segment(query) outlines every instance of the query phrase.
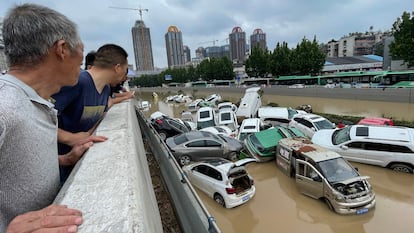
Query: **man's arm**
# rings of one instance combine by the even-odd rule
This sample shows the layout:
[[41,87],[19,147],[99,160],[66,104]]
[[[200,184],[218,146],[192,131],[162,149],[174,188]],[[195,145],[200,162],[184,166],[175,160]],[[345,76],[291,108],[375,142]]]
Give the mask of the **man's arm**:
[[91,146],[96,142],[102,142],[107,140],[107,138],[108,137],[92,135],[80,141],[73,145],[72,150],[66,154],[58,156],[60,166],[68,166],[76,164],[76,163]]
[[112,107],[113,105],[121,102],[125,100],[130,99],[135,97],[135,91],[130,91],[128,92],[118,93],[114,93],[115,98],[113,98],[109,97],[108,104],[108,108]]

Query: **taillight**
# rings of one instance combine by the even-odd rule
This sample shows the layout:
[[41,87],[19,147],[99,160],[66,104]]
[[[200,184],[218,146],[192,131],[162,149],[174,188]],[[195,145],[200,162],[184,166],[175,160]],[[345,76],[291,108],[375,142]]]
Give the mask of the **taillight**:
[[236,189],[234,188],[226,188],[227,195],[228,194],[232,194],[236,193]]
[[161,125],[163,123],[162,119],[158,119],[157,118],[156,123]]

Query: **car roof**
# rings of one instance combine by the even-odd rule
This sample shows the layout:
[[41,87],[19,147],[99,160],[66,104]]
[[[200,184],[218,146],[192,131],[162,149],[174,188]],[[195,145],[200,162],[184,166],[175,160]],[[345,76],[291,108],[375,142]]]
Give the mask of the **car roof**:
[[275,117],[279,117],[288,119],[289,114],[288,113],[288,108],[284,107],[260,107],[258,111],[258,115],[260,118]]
[[337,158],[342,156],[337,153],[329,150],[328,150],[318,145],[314,144],[308,139],[304,137],[300,137],[298,138],[288,138],[282,139],[279,141],[279,145],[282,145],[289,148],[293,150],[297,153],[299,153],[312,159],[313,161],[318,162],[326,160]]
[[313,122],[323,120],[327,120],[327,119],[319,115],[311,113],[309,113],[303,114],[305,113],[300,113],[298,114],[297,114],[293,117],[298,117],[303,118],[309,120]]
[[265,130],[264,130],[254,133],[253,135],[249,135],[249,137],[255,136],[262,145],[262,146],[266,148],[270,147],[275,146],[275,142],[277,145],[277,142],[281,139],[286,137],[280,132],[278,128],[270,128]]
[[242,121],[242,125],[243,127],[248,125],[252,126],[256,126],[260,124],[260,119],[256,118],[247,118]]
[[414,133],[414,129],[405,127],[394,126],[390,126],[356,125],[352,125],[350,131],[350,135],[351,139],[362,138],[366,138],[384,140],[388,140],[408,142],[413,142]]

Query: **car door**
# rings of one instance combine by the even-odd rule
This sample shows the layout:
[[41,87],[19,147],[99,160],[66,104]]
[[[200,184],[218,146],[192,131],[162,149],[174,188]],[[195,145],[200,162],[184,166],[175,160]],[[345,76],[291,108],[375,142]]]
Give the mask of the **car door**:
[[208,175],[207,176],[209,167],[203,164],[199,165],[198,165],[192,168],[190,174],[188,174],[189,178],[190,181],[192,185],[198,188],[204,192],[207,192],[207,189],[204,184],[206,182],[203,180],[207,179]]
[[216,140],[210,139],[206,139],[205,142],[206,148],[205,146],[206,157],[224,157],[224,144]]
[[318,199],[323,196],[323,176],[309,163],[305,161],[301,160],[296,160],[296,183],[298,187],[298,188],[303,194],[307,195],[316,199]]
[[361,141],[352,141],[350,142],[346,142],[342,144],[339,146],[339,150],[337,152],[343,156],[346,160],[357,162],[366,163],[366,159],[365,142]]
[[210,166],[209,167],[206,179],[203,180],[203,184],[205,187],[206,192],[209,196],[213,197],[213,196],[220,187],[220,184],[223,179],[222,174],[216,169]]

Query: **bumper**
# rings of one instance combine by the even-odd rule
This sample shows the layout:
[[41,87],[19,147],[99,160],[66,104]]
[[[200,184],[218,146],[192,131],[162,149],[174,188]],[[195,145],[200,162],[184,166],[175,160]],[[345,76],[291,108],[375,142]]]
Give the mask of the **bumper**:
[[241,195],[235,195],[237,194],[230,195],[225,196],[226,208],[233,208],[237,206],[241,205],[252,199],[255,194],[255,186],[252,186],[252,188],[246,192]]
[[256,159],[257,162],[265,162],[270,161],[276,158],[274,157],[276,156],[261,156],[253,150],[249,144],[249,143],[245,138],[244,145],[245,151],[247,151],[250,156],[255,159]]
[[333,201],[331,202],[335,211],[339,214],[347,215],[354,214],[362,214],[367,212],[375,207],[376,202],[375,198],[375,194],[373,193],[370,197],[363,201],[358,201],[351,203],[342,203]]

